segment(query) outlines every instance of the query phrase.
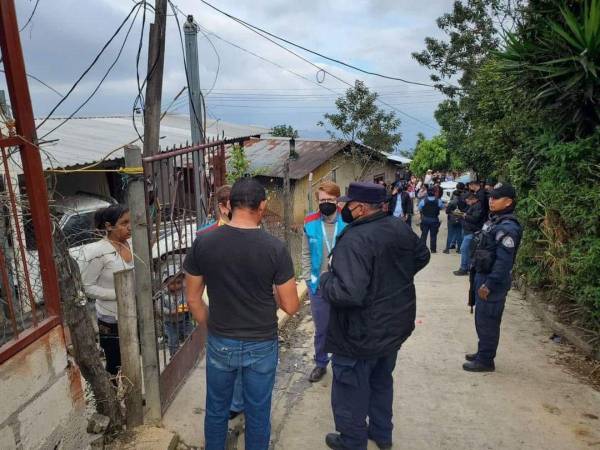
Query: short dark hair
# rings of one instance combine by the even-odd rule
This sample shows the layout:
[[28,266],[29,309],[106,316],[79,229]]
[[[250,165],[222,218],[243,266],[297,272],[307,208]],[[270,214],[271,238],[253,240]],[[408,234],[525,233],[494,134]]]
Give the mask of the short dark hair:
[[464,190],[465,188],[465,184],[462,182],[458,182],[456,185],[456,189],[460,190]]
[[469,193],[471,194],[467,195],[466,200],[474,200],[472,199],[479,201],[479,197],[473,193]]
[[235,182],[231,190],[230,197],[230,201],[231,209],[233,210],[237,208],[247,208],[253,210],[257,210],[261,202],[266,200],[266,192],[264,188],[256,179],[248,177],[244,177]]
[[113,227],[117,222],[125,213],[129,212],[129,208],[120,204],[116,204],[96,211],[94,217],[97,230],[105,230],[106,226],[106,223],[110,223]]

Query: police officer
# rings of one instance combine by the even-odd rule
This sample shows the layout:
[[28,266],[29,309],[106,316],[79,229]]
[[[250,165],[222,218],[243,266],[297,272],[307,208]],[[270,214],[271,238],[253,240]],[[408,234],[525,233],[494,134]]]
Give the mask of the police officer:
[[428,263],[430,255],[425,245],[406,223],[384,212],[381,205],[387,200],[384,187],[371,183],[351,183],[346,197],[339,198],[345,205],[341,212],[343,220],[349,224],[338,238],[330,260],[330,270],[321,276],[320,289],[323,297],[331,306],[325,349],[332,354],[332,406],[337,433],[331,433],[326,436],[326,444],[333,449],[366,449],[369,437],[382,449],[391,448],[392,434],[393,372],[398,351],[414,329],[416,306],[414,275]]
[[522,236],[522,228],[517,219],[513,214],[516,203],[516,193],[514,188],[506,183],[498,183],[490,193],[489,205],[490,211],[490,218],[484,225],[481,232],[477,233],[474,242],[474,248],[471,271],[474,271],[473,296],[475,300],[475,323],[479,341],[477,353],[465,355],[467,361],[463,366],[464,370],[474,372],[490,372],[495,370],[494,360],[499,342],[501,321],[507,295],[511,285],[511,272]]

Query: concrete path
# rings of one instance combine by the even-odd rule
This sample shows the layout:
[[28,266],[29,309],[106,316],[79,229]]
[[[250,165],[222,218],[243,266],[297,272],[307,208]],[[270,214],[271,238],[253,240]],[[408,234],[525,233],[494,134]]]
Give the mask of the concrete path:
[[[431,263],[417,277],[418,308],[416,330],[400,351],[395,374],[394,411],[394,448],[407,450],[456,449],[493,449],[562,450],[600,448],[600,393],[565,372],[563,367],[554,363],[553,358],[557,353],[557,345],[549,340],[551,332],[543,327],[516,292],[511,293],[505,313],[499,354],[496,361],[497,372],[489,374],[473,374],[462,371],[463,355],[477,348],[473,320],[466,305],[467,278],[453,276],[451,272],[458,267],[458,255],[432,254]],[[307,377],[312,367],[312,321],[305,305],[303,316],[283,345],[273,403],[272,437],[274,450],[324,449],[324,435],[334,430],[330,404],[331,372],[318,384],[308,384]],[[188,445],[201,446],[204,399],[204,364],[200,365],[191,376],[168,411],[164,421],[167,428],[177,432]],[[371,441],[368,449],[377,448]],[[244,448],[241,441],[237,448]]]

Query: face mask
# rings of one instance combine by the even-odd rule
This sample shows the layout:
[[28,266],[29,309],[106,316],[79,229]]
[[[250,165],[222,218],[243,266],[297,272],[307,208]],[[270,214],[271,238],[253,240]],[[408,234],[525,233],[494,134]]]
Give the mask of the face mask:
[[355,220],[353,216],[352,217],[352,212],[349,207],[347,203],[341,211],[341,216],[343,221],[348,224],[354,221]]
[[327,203],[323,203],[319,204],[319,209],[322,214],[326,216],[330,216],[334,214],[336,212],[337,208],[336,204],[335,203],[325,202]]
[[230,210],[227,215],[229,221],[233,220],[232,219],[233,214],[231,210]]

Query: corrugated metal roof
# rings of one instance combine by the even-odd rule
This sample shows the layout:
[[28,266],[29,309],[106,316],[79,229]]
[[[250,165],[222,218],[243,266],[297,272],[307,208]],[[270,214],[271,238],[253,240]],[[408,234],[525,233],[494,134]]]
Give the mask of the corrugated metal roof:
[[[129,117],[108,117],[106,118],[92,118],[72,119],[45,139],[50,140],[58,139],[57,142],[43,144],[42,149],[47,153],[43,157],[44,168],[63,168],[93,163],[101,159],[109,152],[137,138],[138,136]],[[189,117],[182,115],[166,115],[161,122],[160,135],[160,144],[163,149],[168,146],[184,144],[191,139],[190,124]],[[222,137],[231,138],[266,133],[271,130],[262,127],[241,125],[219,121],[208,120],[207,137]],[[58,120],[48,120],[38,131],[38,137],[42,136],[59,124]],[[108,160],[124,157],[122,149],[113,154]],[[143,128],[140,117],[136,121],[139,132],[142,133]],[[139,141],[135,145],[142,145]]]
[[[262,175],[281,178],[283,174],[285,160],[289,155],[290,147],[288,138],[270,138],[268,139],[254,139],[246,142],[244,148],[246,156],[250,162],[250,169],[258,172]],[[300,179],[316,169],[348,145],[348,143],[328,140],[313,140],[295,139],[295,149],[299,157],[290,162],[290,179]]]
[[408,164],[413,160],[406,157],[396,154],[390,153],[386,153],[385,155],[388,160],[401,163],[402,164]]

